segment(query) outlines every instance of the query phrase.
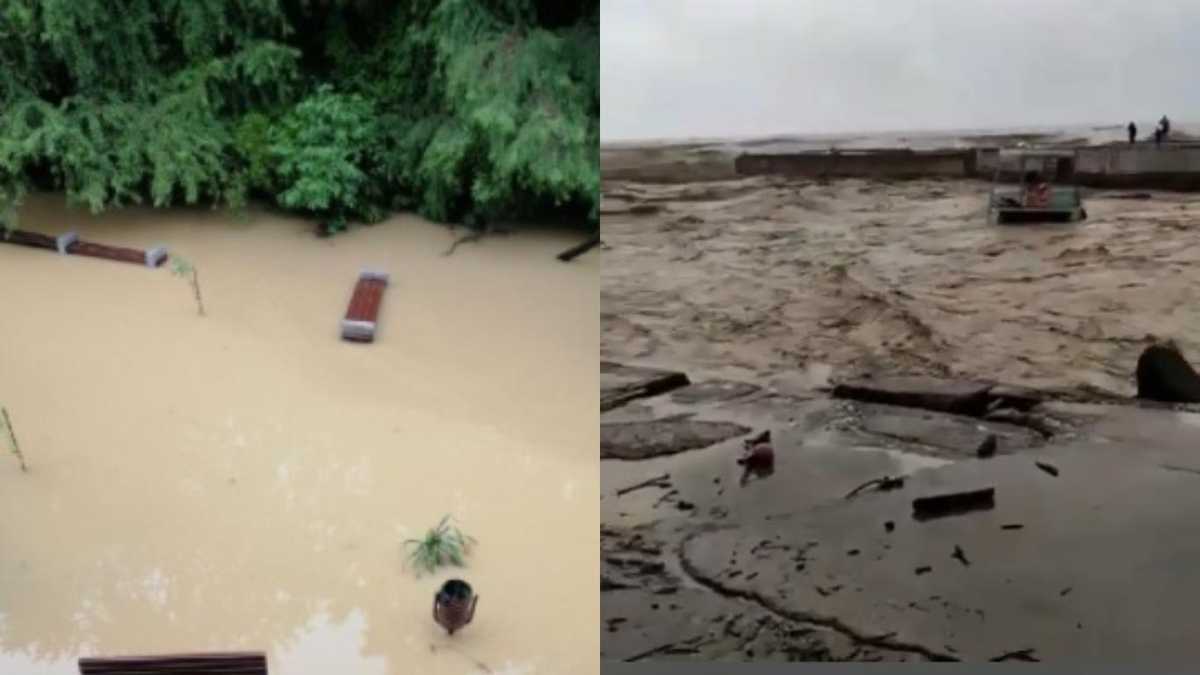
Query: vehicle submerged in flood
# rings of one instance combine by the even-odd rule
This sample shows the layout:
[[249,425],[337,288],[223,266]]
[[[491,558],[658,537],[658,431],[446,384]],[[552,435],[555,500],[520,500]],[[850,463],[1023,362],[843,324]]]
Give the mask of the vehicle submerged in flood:
[[[1051,151],[1005,150],[1000,153],[989,198],[988,217],[990,224],[1005,224],[1059,222],[1078,222],[1086,219],[1081,190],[1077,185],[1065,185],[1061,183],[1063,173],[1060,153]],[[1018,178],[1018,185],[1002,185],[1001,180],[1006,170],[1012,172],[1014,165]],[[1046,175],[1056,175],[1056,181],[1045,179]]]

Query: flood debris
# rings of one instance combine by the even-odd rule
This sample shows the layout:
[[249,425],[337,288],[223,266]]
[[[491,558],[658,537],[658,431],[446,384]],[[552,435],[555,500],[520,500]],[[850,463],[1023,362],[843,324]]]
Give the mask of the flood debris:
[[959,561],[965,566],[970,566],[970,561],[966,558],[965,553],[961,547],[955,544],[951,557]]
[[634,491],[648,487],[668,487],[662,483],[669,481],[670,477],[670,473],[664,473],[659,475],[624,488],[618,489],[616,493],[617,496],[623,496]]
[[886,532],[893,532],[895,528],[894,522],[889,520],[884,523],[884,527]]
[[994,456],[996,452],[998,443],[998,437],[994,434],[989,434],[979,446],[976,450],[976,456],[980,458],[989,458]]
[[1024,528],[1024,525],[1019,523],[1011,523],[1009,524],[1005,524],[1001,526],[1001,529],[1006,530],[1019,530]]
[[578,245],[564,251],[556,256],[559,261],[564,262],[569,262],[575,258],[602,244],[599,230],[594,235],[584,242]]
[[1035,650],[1031,648],[1027,648],[1004,653],[989,660],[990,662],[1017,661],[1036,662],[1041,660],[1034,656]]
[[876,491],[888,491],[898,489],[904,487],[905,478],[902,476],[883,476],[883,477],[870,480],[856,487],[844,496],[845,499],[851,499],[861,492],[868,489],[872,489]]
[[994,486],[981,489],[948,493],[917,498],[912,501],[913,517],[918,520],[923,520],[956,515],[978,510],[991,510],[994,506]]
[[1056,477],[1060,474],[1058,468],[1051,464],[1044,462],[1040,461],[1036,461],[1035,465],[1044,472],[1052,476]]
[[926,566],[920,566],[915,569],[914,573],[919,576],[929,573],[933,570],[932,566],[924,565]]

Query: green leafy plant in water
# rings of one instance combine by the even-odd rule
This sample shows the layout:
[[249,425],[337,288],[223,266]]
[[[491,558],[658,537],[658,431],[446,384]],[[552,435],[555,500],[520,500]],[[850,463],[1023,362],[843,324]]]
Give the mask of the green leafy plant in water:
[[171,258],[171,271],[174,276],[187,280],[192,288],[194,297],[197,304],[198,312],[199,316],[205,316],[205,311],[198,279],[198,272],[194,265],[184,258],[172,255]]
[[408,560],[410,565],[420,572],[431,573],[445,565],[464,566],[467,553],[475,543],[474,539],[464,534],[457,528],[450,525],[451,516],[446,515],[437,526],[428,530],[422,539],[410,539],[405,542],[405,547],[409,549]]

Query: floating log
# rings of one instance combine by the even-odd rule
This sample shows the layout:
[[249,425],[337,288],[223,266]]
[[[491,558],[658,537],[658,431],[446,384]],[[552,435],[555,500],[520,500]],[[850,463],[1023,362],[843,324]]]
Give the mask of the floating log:
[[80,658],[78,663],[81,675],[267,675],[267,656],[261,652],[238,652],[236,653],[180,654],[149,656],[103,657]]
[[568,262],[601,244],[601,238],[599,232],[586,241],[563,252],[558,255],[557,259],[563,262]]
[[994,488],[941,494],[913,499],[913,514],[916,519],[923,520],[960,514],[977,510],[987,510],[994,507]]
[[345,318],[341,321],[342,339],[359,342],[372,342],[375,336],[378,313],[381,305],[383,293],[388,284],[389,278],[388,274],[376,271],[366,270],[361,273],[356,285]]

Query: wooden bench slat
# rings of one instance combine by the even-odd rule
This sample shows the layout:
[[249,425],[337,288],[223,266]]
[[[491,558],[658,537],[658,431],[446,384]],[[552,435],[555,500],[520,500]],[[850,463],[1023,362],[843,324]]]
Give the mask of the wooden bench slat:
[[80,675],[267,675],[267,660],[264,652],[234,652],[228,653],[155,655],[151,656],[87,657],[79,659]]

